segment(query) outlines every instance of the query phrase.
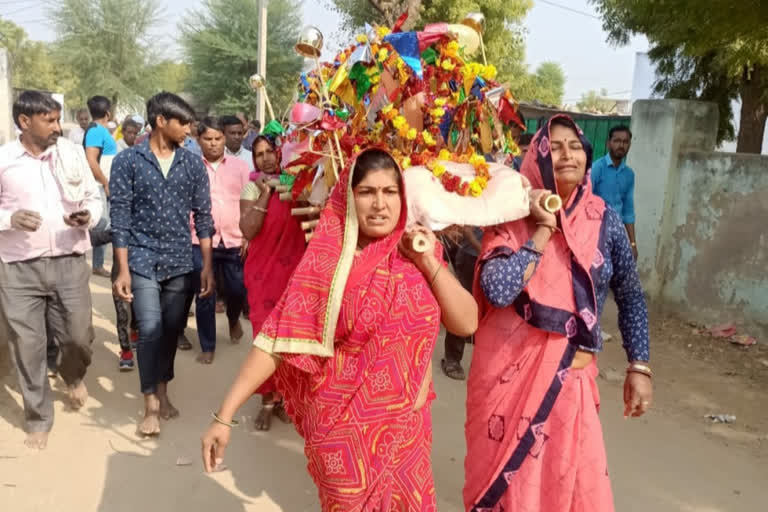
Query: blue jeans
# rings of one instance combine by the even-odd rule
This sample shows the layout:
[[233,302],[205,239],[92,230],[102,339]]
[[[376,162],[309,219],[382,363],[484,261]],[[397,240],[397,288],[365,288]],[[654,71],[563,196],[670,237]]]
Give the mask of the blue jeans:
[[[247,292],[244,284],[243,271],[239,248],[228,249],[221,246],[213,250],[213,269],[216,282],[224,297],[229,327],[231,327],[238,321],[247,297]],[[193,289],[195,293],[195,312],[199,338],[202,352],[214,352],[216,347],[216,319],[215,315],[216,293],[206,298],[201,299],[197,293],[200,288],[200,273],[202,269],[202,254],[198,245],[193,245],[194,278],[193,283]]]
[[105,245],[109,243],[111,237],[109,234],[111,226],[111,221],[109,213],[109,203],[105,194],[104,187],[100,185],[99,189],[103,207],[103,212],[102,216],[94,228],[90,229],[91,241],[93,246],[92,261],[92,267],[95,269],[100,269],[104,267],[105,251]]
[[159,282],[131,272],[133,305],[139,336],[137,351],[141,390],[142,394],[151,394],[156,392],[158,383],[171,381],[174,377],[174,363],[178,337],[183,330],[186,322],[186,312],[185,307],[186,297],[190,293],[192,281],[192,273],[181,275]]

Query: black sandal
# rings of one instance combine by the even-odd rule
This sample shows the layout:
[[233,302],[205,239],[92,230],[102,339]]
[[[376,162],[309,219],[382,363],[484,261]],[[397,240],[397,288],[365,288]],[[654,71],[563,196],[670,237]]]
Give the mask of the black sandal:
[[457,361],[442,359],[441,362],[441,367],[444,374],[451,379],[458,380],[462,381],[466,379],[465,373],[460,363]]

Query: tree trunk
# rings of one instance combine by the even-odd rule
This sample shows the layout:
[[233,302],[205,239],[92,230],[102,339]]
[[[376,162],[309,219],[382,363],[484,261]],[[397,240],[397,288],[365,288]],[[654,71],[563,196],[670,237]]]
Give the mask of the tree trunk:
[[761,154],[766,121],[768,117],[768,103],[764,86],[764,82],[768,82],[768,69],[761,66],[755,66],[750,73],[745,71],[745,79],[740,92],[742,104],[737,146],[737,152]]

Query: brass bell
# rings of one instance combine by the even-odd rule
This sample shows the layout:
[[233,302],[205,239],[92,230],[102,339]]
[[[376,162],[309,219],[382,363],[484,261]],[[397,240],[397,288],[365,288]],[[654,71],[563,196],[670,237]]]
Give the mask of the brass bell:
[[301,56],[307,58],[318,58],[320,57],[323,45],[323,36],[320,30],[313,26],[307,26],[302,29],[295,47],[295,51]]
[[265,81],[262,75],[258,74],[259,73],[255,73],[249,77],[249,85],[253,91],[259,90],[265,86]]
[[461,24],[465,25],[470,27],[480,34],[482,35],[484,31],[485,27],[485,15],[481,12],[472,12],[467,14]]

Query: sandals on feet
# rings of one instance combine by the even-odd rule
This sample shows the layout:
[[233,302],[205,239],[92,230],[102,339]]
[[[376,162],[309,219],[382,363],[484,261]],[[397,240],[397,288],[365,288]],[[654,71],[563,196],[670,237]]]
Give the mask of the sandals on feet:
[[187,350],[191,350],[193,347],[191,343],[183,333],[178,339],[177,344],[178,349],[181,350],[185,351]]
[[451,379],[458,380],[462,381],[466,379],[465,373],[461,365],[458,361],[451,360],[445,359],[441,359],[441,367],[444,374]]

